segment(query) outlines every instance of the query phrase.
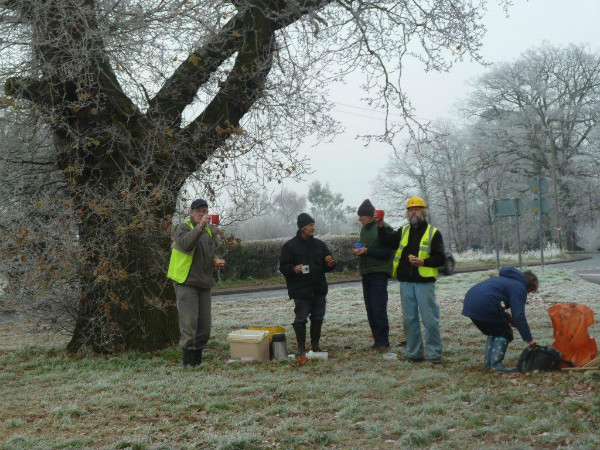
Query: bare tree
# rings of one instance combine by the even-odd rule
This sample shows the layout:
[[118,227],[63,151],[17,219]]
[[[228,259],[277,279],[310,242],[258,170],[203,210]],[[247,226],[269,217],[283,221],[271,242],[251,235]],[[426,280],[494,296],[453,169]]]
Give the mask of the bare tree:
[[[425,3],[408,0],[239,0],[235,1],[143,0],[131,3],[118,0],[0,0],[0,71],[5,82],[5,114],[26,115],[52,136],[53,144],[46,153],[23,158],[6,154],[4,160],[46,168],[47,179],[56,177],[54,209],[77,231],[72,240],[78,252],[64,255],[61,247],[25,245],[13,230],[11,258],[29,257],[29,251],[45,254],[55,276],[64,279],[60,263],[68,263],[79,293],[69,298],[78,315],[69,349],[75,351],[85,345],[104,352],[131,348],[145,350],[161,348],[177,339],[172,289],[165,277],[173,213],[178,199],[183,210],[190,202],[185,190],[196,181],[213,201],[226,189],[233,195],[246,189],[240,179],[261,185],[303,172],[305,163],[295,150],[306,134],[329,135],[339,129],[329,117],[324,86],[356,69],[364,70],[372,104],[390,110],[397,108],[409,118],[412,110],[397,81],[405,55],[421,58],[427,69],[445,69],[468,52],[477,59],[484,28],[479,23],[486,1],[440,0]],[[386,121],[383,139],[391,140],[402,124]],[[53,218],[40,233],[58,228]]]
[[514,130],[503,148],[521,159],[520,164],[525,176],[539,175],[552,177],[555,220],[555,227],[560,228],[564,220],[560,205],[565,204],[581,206],[569,180],[573,178],[597,177],[598,167],[597,147],[590,142],[590,137],[600,118],[600,54],[589,51],[584,45],[570,45],[563,48],[545,44],[540,47],[529,50],[514,62],[501,64],[491,70],[475,83],[475,91],[470,100],[470,110],[483,120],[500,122],[502,128]]
[[225,228],[227,232],[231,233],[242,240],[258,240],[288,237],[293,234],[297,227],[296,222],[298,214],[306,210],[306,196],[298,194],[285,188],[279,193],[272,196],[263,193],[260,202],[261,206],[254,217],[247,220],[237,222]]

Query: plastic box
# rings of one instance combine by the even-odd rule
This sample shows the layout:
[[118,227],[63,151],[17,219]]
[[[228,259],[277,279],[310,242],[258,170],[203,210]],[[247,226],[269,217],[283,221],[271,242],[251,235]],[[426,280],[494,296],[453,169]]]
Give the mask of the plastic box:
[[248,358],[260,361],[267,361],[270,359],[269,350],[269,332],[264,330],[254,330],[242,329],[229,333],[227,340],[229,341],[230,345],[231,358],[248,360]]
[[269,341],[273,342],[272,341],[274,333],[275,334],[281,333],[285,333],[285,328],[281,327],[271,327],[255,326],[251,326],[247,328],[250,330],[255,330],[268,331],[269,333]]

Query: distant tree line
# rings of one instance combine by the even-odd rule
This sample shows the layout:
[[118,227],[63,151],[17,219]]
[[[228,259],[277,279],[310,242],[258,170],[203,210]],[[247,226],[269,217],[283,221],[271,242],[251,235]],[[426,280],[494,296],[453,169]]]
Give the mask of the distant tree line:
[[249,219],[232,223],[225,228],[226,233],[231,233],[242,240],[255,240],[291,237],[297,232],[297,216],[302,212],[308,212],[316,221],[316,234],[321,235],[332,234],[330,235],[346,234],[358,231],[359,227],[356,218],[356,207],[344,204],[344,199],[341,193],[334,193],[328,183],[323,184],[319,181],[314,181],[309,185],[307,195],[302,194],[283,188],[280,192],[270,195],[264,193],[256,210],[261,212]]
[[[583,45],[554,46],[547,43],[527,51],[514,61],[495,65],[473,84],[473,91],[461,109],[461,119],[467,123],[459,128],[450,120],[436,122],[428,134],[407,144],[407,150],[396,152],[376,180],[378,200],[396,211],[408,196],[415,194],[425,197],[434,223],[443,229],[446,243],[458,250],[481,248],[488,250],[493,246],[493,217],[489,208],[495,198],[523,198],[526,208],[533,196],[527,183],[528,178],[541,176],[548,180],[550,189],[545,195],[550,204],[549,214],[542,215],[544,242],[552,241],[569,250],[579,249],[594,250],[600,248],[600,166],[600,55]],[[537,218],[529,208],[520,219],[521,240],[524,246],[537,248],[540,243]],[[516,250],[515,219],[507,218],[498,221],[501,247]]]

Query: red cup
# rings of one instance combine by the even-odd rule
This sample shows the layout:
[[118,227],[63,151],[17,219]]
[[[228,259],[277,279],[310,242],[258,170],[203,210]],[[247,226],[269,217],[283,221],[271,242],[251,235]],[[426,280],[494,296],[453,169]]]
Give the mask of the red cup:
[[214,225],[219,225],[220,223],[220,216],[217,214],[212,214],[211,217],[211,223]]
[[379,210],[375,210],[375,215],[378,221],[383,221],[385,213],[384,210],[383,210],[377,209]]

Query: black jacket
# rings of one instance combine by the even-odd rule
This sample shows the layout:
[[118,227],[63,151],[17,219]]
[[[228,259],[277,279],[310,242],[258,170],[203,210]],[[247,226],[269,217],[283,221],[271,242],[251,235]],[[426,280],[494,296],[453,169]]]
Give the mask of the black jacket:
[[[407,246],[403,249],[397,271],[397,278],[399,281],[412,282],[435,282],[435,277],[422,277],[418,272],[418,267],[411,264],[408,259],[408,255],[413,255],[418,256],[419,252],[419,245],[422,237],[427,228],[428,223],[425,221],[419,226],[410,228]],[[433,236],[431,242],[431,250],[430,257],[424,261],[424,266],[429,267],[437,267],[442,266],[445,262],[445,256],[443,239],[439,229]],[[385,228],[379,228],[379,237],[380,241],[384,246],[397,249],[400,242],[402,227],[395,231],[391,231]]]
[[[325,257],[332,254],[324,242],[313,237],[307,240],[301,238],[299,230],[297,235],[283,245],[281,253],[279,269],[281,273],[285,276],[289,297],[294,299],[303,298],[308,298],[314,295],[326,295],[328,291],[328,286],[324,273],[332,271],[335,267],[328,267]],[[296,274],[293,268],[299,264],[309,266],[309,274]]]

